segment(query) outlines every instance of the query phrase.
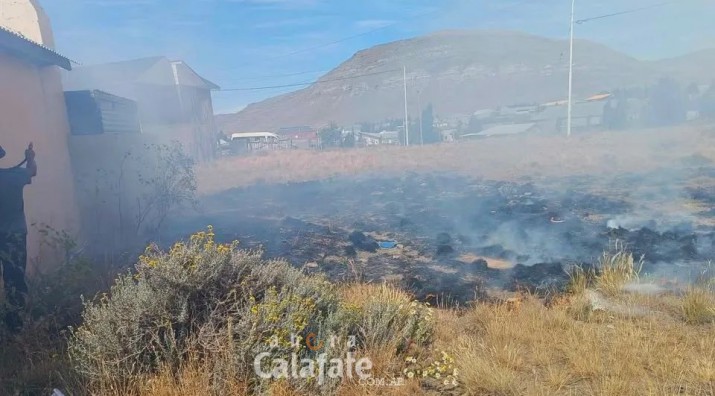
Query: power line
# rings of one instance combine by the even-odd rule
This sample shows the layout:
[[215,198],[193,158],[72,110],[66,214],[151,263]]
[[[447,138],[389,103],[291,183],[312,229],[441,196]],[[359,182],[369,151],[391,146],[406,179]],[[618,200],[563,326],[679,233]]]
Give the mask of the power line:
[[602,19],[618,16],[630,14],[655,8],[665,6],[670,4],[677,3],[674,1],[668,1],[664,2],[658,3],[651,5],[619,12],[593,17],[582,19],[575,21],[576,24],[581,24],[592,21]]
[[266,75],[260,75],[240,78],[231,80],[235,81],[245,81],[260,80],[265,79],[287,77],[296,76],[310,74],[324,73],[330,71],[330,69],[324,69],[322,70],[318,70],[295,72],[282,74]]

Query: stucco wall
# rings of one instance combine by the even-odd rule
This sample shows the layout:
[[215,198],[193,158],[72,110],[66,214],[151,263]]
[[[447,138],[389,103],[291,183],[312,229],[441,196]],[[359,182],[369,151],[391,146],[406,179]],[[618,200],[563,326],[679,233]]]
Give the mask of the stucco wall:
[[49,19],[42,8],[36,0],[0,0],[0,25],[6,28],[14,31],[20,33],[31,40],[50,48],[54,49],[54,40]]
[[22,161],[28,143],[33,142],[37,153],[38,175],[33,179],[33,183],[25,188],[26,213],[29,231],[28,242],[29,257],[28,272],[50,268],[53,264],[49,258],[53,254],[48,247],[42,244],[43,239],[37,231],[39,225],[46,224],[58,230],[66,230],[73,233],[77,231],[77,216],[74,187],[68,148],[69,127],[59,71],[55,66],[41,69],[13,58],[0,54],[0,144],[7,150],[7,156],[0,161],[0,167],[9,167]]

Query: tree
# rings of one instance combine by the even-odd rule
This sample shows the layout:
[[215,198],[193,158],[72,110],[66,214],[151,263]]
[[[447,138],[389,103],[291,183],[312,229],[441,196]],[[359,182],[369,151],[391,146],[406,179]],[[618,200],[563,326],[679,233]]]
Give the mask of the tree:
[[434,116],[433,107],[431,103],[422,111],[422,141],[427,144],[429,144],[441,142],[441,137],[439,133],[435,130],[434,125]]
[[628,102],[626,98],[622,97],[617,97],[617,99],[608,101],[605,106],[604,111],[604,126],[611,130],[617,130],[626,129],[628,122]]
[[342,131],[335,122],[331,122],[331,123],[328,127],[322,128],[319,132],[319,136],[322,147],[326,148],[329,147],[338,147],[342,146]]
[[668,78],[662,78],[651,90],[647,114],[647,121],[652,126],[667,126],[674,125],[686,121],[686,100],[684,92],[675,80]]
[[715,118],[715,81],[713,81],[707,91],[703,95],[700,99],[700,112],[703,117],[711,118]]
[[342,142],[341,146],[344,148],[351,148],[355,147],[355,136],[354,132],[350,132],[343,136],[342,137]]
[[474,115],[473,114],[470,118],[467,128],[467,133],[477,133],[482,131],[483,127],[482,123],[478,117]]

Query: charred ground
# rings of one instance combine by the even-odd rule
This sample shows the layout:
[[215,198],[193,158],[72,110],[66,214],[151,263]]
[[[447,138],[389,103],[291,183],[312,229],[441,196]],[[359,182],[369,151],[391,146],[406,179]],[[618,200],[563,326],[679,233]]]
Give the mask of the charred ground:
[[[436,298],[460,303],[488,296],[492,290],[513,290],[524,288],[541,293],[561,289],[567,283],[569,267],[574,264],[591,265],[616,240],[626,243],[635,255],[645,257],[643,272],[662,283],[676,284],[692,275],[695,268],[713,257],[715,236],[710,222],[715,214],[710,208],[715,200],[715,189],[706,186],[715,176],[715,168],[708,159],[691,160],[645,173],[627,173],[616,178],[587,175],[557,178],[525,178],[515,181],[476,180],[450,173],[413,173],[400,176],[356,176],[300,183],[258,185],[230,190],[204,198],[201,212],[173,221],[163,239],[168,242],[187,236],[195,229],[211,224],[226,241],[238,239],[244,246],[264,250],[267,256],[284,258],[310,272],[322,271],[335,281],[361,280],[371,282],[388,281],[404,287],[423,299]],[[388,242],[385,249],[378,242]],[[699,187],[691,187],[696,179]]]

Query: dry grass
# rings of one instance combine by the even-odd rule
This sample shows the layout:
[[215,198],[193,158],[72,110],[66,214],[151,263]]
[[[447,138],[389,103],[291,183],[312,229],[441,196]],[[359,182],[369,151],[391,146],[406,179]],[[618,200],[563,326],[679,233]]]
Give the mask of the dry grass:
[[683,314],[688,323],[696,324],[715,323],[715,294],[704,288],[695,286],[688,289],[684,295],[682,304]]
[[359,283],[360,284],[351,284],[341,289],[341,293],[342,301],[347,304],[362,307],[372,299],[397,305],[403,304],[407,305],[413,300],[404,290],[384,284],[379,285]]
[[[577,314],[585,303],[579,296],[565,297],[548,306],[536,298],[523,296],[520,304],[481,304],[466,310],[439,310],[436,314],[437,324],[433,347],[414,351],[411,355],[422,363],[439,356],[439,351],[446,351],[453,357],[458,373],[459,387],[449,390],[451,394],[488,395],[608,395],[656,394],[712,395],[715,391],[715,323],[695,325],[676,311],[660,311],[658,315],[630,317],[596,311],[584,316]],[[203,395],[211,381],[198,366],[189,366],[177,379],[163,372],[126,395]],[[391,395],[446,394],[447,390],[439,388],[439,382],[416,378],[406,379],[401,387],[373,387],[361,385],[355,381],[346,381],[335,391],[339,395]],[[638,297],[633,299],[625,295],[614,297],[625,303],[644,304],[653,309],[681,305],[702,307],[701,302],[714,297],[711,291],[699,288],[697,294]],[[410,300],[405,293],[385,285],[350,285],[342,290],[343,297],[355,303],[374,297],[397,302]],[[390,347],[360,352],[372,359],[374,378],[400,378],[405,363],[395,356]],[[270,395],[298,395],[287,383],[277,381],[269,390]],[[245,394],[246,384],[229,384],[232,394]]]
[[598,290],[608,295],[613,296],[618,295],[626,284],[638,281],[643,264],[643,258],[635,260],[632,253],[625,249],[624,244],[616,243],[615,249],[609,252],[604,252],[600,258],[598,264],[597,272],[595,275],[595,285]]
[[523,136],[490,138],[474,142],[408,147],[384,147],[316,152],[300,150],[264,153],[243,157],[227,158],[202,166],[197,172],[200,194],[210,194],[261,182],[280,183],[327,179],[332,177],[374,172],[400,174],[410,171],[443,171],[460,173],[469,177],[511,180],[524,176],[547,177],[586,174],[599,174],[603,175],[653,170],[695,154],[706,159],[715,160],[715,145],[708,144],[714,137],[702,126],[686,126],[688,127],[624,132],[613,131],[577,136],[565,139],[561,136]]
[[510,310],[504,305],[481,305],[458,320],[460,329],[451,331],[459,335],[444,346],[455,351],[465,390],[470,394],[498,395],[525,394],[588,394],[611,395],[640,394],[674,394],[707,395],[715,392],[715,340],[712,336],[715,326],[692,326],[677,320],[664,320],[654,317],[638,319],[620,318],[599,312],[585,322],[573,317],[571,301],[548,308],[537,300],[527,299],[518,310]]

